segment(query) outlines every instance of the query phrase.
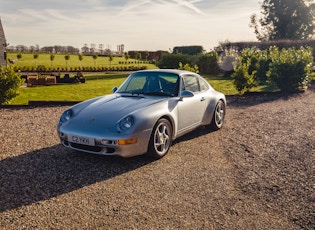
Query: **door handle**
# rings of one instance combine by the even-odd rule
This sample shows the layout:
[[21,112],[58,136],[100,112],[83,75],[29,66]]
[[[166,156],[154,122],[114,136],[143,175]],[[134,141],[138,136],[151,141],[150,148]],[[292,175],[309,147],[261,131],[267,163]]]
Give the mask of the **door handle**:
[[203,97],[201,97],[200,101],[204,101],[206,99]]

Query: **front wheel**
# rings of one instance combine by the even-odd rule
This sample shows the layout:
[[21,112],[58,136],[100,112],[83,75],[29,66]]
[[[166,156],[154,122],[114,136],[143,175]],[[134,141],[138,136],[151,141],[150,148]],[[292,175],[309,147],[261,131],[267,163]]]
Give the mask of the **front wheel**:
[[152,157],[159,159],[166,155],[172,143],[172,127],[170,123],[167,119],[161,118],[156,124],[151,135],[148,148],[148,154]]
[[221,128],[223,125],[226,111],[226,107],[224,102],[221,100],[219,100],[215,107],[215,108],[212,120],[210,125],[213,130],[217,130]]

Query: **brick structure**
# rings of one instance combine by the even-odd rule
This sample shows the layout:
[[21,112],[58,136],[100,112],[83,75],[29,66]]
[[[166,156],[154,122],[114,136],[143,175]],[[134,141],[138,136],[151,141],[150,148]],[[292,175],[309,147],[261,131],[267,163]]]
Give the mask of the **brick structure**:
[[0,66],[6,65],[6,41],[4,31],[2,26],[1,19],[0,20]]

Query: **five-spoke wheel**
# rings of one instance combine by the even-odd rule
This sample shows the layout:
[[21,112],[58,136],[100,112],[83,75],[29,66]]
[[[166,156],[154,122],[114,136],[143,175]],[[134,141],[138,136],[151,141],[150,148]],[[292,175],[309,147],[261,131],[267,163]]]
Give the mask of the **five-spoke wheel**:
[[221,128],[224,122],[225,115],[226,111],[225,104],[222,100],[219,100],[215,107],[215,108],[211,124],[211,128],[215,130],[217,130]]
[[160,158],[166,155],[172,143],[172,127],[170,123],[167,119],[162,118],[158,121],[153,130],[150,140],[148,150],[148,154],[155,158]]

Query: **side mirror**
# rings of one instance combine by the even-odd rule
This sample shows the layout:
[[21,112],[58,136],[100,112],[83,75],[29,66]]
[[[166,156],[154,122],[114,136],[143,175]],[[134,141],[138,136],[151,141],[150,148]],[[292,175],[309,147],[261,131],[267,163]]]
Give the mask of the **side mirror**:
[[193,92],[186,90],[185,90],[180,93],[180,97],[181,99],[186,98],[193,97],[194,96]]
[[116,86],[112,88],[112,93],[115,93],[117,91],[118,87],[116,87]]

